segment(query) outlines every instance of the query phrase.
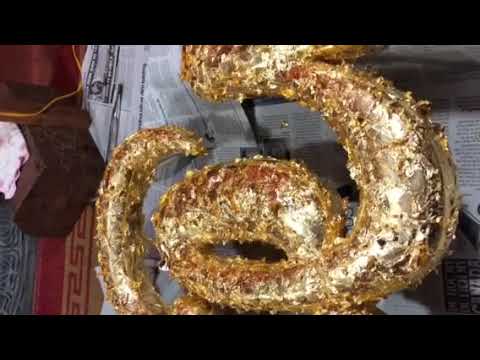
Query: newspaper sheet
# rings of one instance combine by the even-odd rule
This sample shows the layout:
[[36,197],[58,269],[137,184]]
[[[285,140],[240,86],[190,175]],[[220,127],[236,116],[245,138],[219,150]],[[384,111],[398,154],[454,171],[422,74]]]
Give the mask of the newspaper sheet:
[[[154,208],[159,195],[171,184],[182,177],[186,168],[202,166],[207,162],[217,162],[248,154],[259,153],[276,157],[302,160],[325,181],[352,200],[349,209],[349,229],[353,228],[358,204],[354,185],[345,167],[346,155],[320,113],[310,112],[293,103],[278,101],[256,101],[253,112],[253,132],[239,104],[212,105],[195,97],[189,88],[179,81],[178,74],[180,55],[180,46],[148,46],[119,49],[127,55],[139,59],[129,62],[135,95],[122,112],[130,126],[122,135],[140,128],[173,123],[191,127],[209,139],[215,139],[210,156],[201,163],[193,163],[186,160],[171,162],[162,168],[158,181],[145,201],[145,210],[148,217]],[[413,91],[417,98],[424,98],[433,102],[433,120],[445,127],[458,168],[459,184],[464,199],[460,228],[450,256],[445,260],[438,272],[429,276],[419,288],[395,294],[381,303],[379,307],[389,314],[480,314],[480,46],[452,45],[448,46],[426,45],[392,45],[379,56],[364,62],[395,83],[400,88]],[[100,87],[94,82],[88,83],[98,95],[90,95],[89,102],[94,105],[92,133],[97,135],[96,142],[105,146],[106,120],[109,114],[108,92],[112,92],[112,85]],[[171,300],[182,290],[168,278],[168,273],[162,271],[156,278],[157,287]],[[97,63],[104,64],[113,50],[100,47]],[[88,55],[93,59],[94,47],[90,46]]]

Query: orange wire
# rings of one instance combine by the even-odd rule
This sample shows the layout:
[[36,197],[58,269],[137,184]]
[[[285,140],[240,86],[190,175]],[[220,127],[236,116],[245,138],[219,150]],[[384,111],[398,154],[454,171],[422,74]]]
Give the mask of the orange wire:
[[39,115],[48,110],[51,106],[60,101],[71,97],[81,93],[82,89],[82,82],[81,65],[75,50],[75,45],[72,45],[72,52],[80,75],[79,82],[77,87],[74,91],[64,95],[54,98],[38,111],[30,113],[10,112],[0,112],[0,116],[9,117],[19,118],[28,117],[34,117]]

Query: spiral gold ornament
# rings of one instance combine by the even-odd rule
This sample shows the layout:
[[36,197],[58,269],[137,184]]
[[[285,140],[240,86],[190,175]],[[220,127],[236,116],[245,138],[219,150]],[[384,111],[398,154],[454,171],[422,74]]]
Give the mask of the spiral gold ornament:
[[[163,305],[159,296],[143,276],[141,260],[144,239],[140,231],[141,202],[156,165],[164,156],[180,151],[190,155],[204,152],[198,139],[186,131],[174,128],[145,131],[133,136],[117,150],[107,169],[98,204],[98,233],[102,267],[109,286],[109,298],[121,313],[217,313],[222,307],[244,312],[334,314],[355,314],[370,313],[377,302],[394,292],[416,285],[439,264],[454,237],[458,216],[459,202],[454,167],[445,135],[432,124],[429,104],[424,101],[416,102],[411,94],[399,91],[388,81],[343,63],[378,50],[378,46],[288,45],[246,45],[240,46],[184,46],[182,76],[200,96],[213,102],[263,96],[281,96],[314,110],[323,112],[349,156],[348,167],[361,192],[361,203],[353,232],[347,237],[342,233],[344,204],[335,193],[324,186],[302,164],[266,158],[256,158],[208,167],[189,175],[162,197],[159,209],[153,218],[157,236],[155,240],[175,278],[182,284],[189,294],[170,308]],[[221,258],[212,253],[209,246],[229,242],[267,242],[283,250],[289,259],[271,264],[257,260]]]

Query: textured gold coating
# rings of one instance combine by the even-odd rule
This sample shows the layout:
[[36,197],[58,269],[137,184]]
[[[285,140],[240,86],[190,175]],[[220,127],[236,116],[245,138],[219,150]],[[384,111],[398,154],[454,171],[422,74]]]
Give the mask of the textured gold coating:
[[115,150],[105,172],[96,206],[97,220],[97,236],[99,247],[99,261],[106,286],[106,296],[120,314],[162,314],[170,311],[149,280],[144,268],[145,249],[148,245],[143,234],[144,217],[142,213],[142,203],[155,174],[156,169],[159,163],[171,156],[184,154],[194,156],[202,154],[205,150],[199,138],[188,130],[172,127],[144,130],[131,136]]
[[[321,248],[334,243],[343,232],[345,207],[339,196],[322,185],[315,176],[302,165],[295,162],[256,157],[223,165],[209,166],[196,173],[190,173],[185,180],[171,188],[162,198],[159,211],[155,214],[152,220],[156,230],[156,239],[174,278],[180,281],[189,292],[214,304],[219,304],[243,311],[272,311],[276,309],[292,312],[303,312],[304,297],[309,298],[313,296],[303,291],[303,281],[310,282],[317,277],[318,265],[321,260]],[[251,242],[269,243],[281,249],[288,255],[288,260],[275,263],[214,256],[208,250],[208,244],[226,244],[230,242],[246,243]],[[293,304],[287,305],[290,297]],[[284,291],[291,288],[291,292]]]
[[[238,311],[263,311],[274,313],[353,314],[371,313],[374,304],[392,293],[417,284],[440,263],[454,237],[458,217],[459,201],[454,167],[445,135],[432,124],[429,102],[416,102],[411,94],[399,91],[387,80],[356,69],[338,60],[351,60],[376,50],[377,46],[289,45],[245,45],[211,46],[184,46],[182,76],[201,97],[213,101],[265,96],[283,96],[315,111],[322,111],[349,155],[348,167],[361,192],[361,203],[354,230],[349,237],[341,236],[343,204],[335,194],[324,187],[301,164],[262,158],[244,160],[221,166],[208,167],[198,172],[189,174],[185,180],[171,188],[161,200],[159,212],[154,215],[158,244],[174,277],[180,281],[191,297],[178,300],[171,310],[165,307],[151,285],[147,286],[140,264],[143,249],[138,208],[141,203],[154,163],[171,152],[180,150],[193,155],[204,150],[192,136],[177,138],[180,130],[148,135],[148,142],[141,142],[142,134],[134,136],[117,150],[107,170],[98,205],[101,262],[107,281],[109,298],[122,313],[175,313],[179,314],[212,313],[214,306],[229,307]],[[208,251],[207,245],[227,241],[268,242],[284,250],[289,259],[271,264],[261,261],[219,258]],[[141,180],[133,181],[138,171]]]

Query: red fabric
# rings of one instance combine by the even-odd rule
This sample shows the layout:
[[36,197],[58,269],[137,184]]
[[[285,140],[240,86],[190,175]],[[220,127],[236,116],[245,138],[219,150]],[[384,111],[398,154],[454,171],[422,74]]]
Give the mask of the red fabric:
[[[12,81],[47,86],[51,86],[64,92],[69,92],[75,89],[78,83],[79,77],[79,72],[73,57],[71,45],[0,45],[0,81]],[[76,46],[77,53],[82,60],[85,46]]]
[[38,239],[37,262],[35,280],[35,287],[33,313],[37,315],[57,315],[62,313],[62,301],[63,287],[65,268],[65,238],[44,238]]
[[[75,90],[78,84],[79,79],[80,75],[79,71],[73,56],[71,45],[69,45],[60,47],[57,51],[56,65],[54,68],[53,76],[52,77],[51,86],[61,90],[66,93]],[[79,55],[82,51],[80,47],[76,46],[75,50],[79,59],[84,57]]]
[[53,69],[53,63],[58,46],[22,45],[6,45],[0,47],[0,81],[14,81],[24,83],[28,83],[40,85],[50,85]]

